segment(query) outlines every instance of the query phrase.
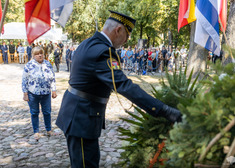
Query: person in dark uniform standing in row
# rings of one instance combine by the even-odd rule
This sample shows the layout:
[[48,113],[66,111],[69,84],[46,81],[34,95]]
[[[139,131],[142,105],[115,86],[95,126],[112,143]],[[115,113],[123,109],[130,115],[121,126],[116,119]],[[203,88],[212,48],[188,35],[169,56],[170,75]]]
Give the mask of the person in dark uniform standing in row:
[[28,45],[26,49],[27,54],[28,58],[28,63],[31,59],[32,57],[31,53],[32,51],[32,44],[30,45]]
[[60,60],[62,63],[63,50],[64,46],[62,42],[60,41],[59,45],[60,51]]
[[9,51],[11,59],[11,62],[14,62],[15,48],[15,44],[14,46],[13,41],[10,41],[9,47]]
[[58,44],[56,44],[55,47],[54,55],[55,63],[57,71],[55,72],[59,72],[60,56],[60,50]]
[[3,44],[1,47],[3,58],[4,64],[8,64],[8,47],[4,41]]
[[176,122],[181,121],[181,114],[178,110],[168,106],[160,101],[154,98],[148,94],[137,85],[127,78],[121,69],[119,57],[114,50],[126,43],[135,24],[135,20],[125,15],[110,10],[111,14],[107,20],[101,32],[97,32],[90,38],[82,42],[76,50],[73,58],[68,90],[64,94],[62,102],[56,123],[59,128],[63,131],[67,140],[68,149],[72,168],[99,168],[100,153],[98,139],[101,134],[101,129],[105,127],[105,111],[108,100],[112,90],[114,90],[121,94],[150,114],[156,117],[164,117],[173,123]]
[[70,55],[72,51],[70,51],[68,44],[66,47],[66,58],[67,70],[65,71],[70,71],[69,64],[69,53]]
[[47,46],[48,55],[49,55],[53,52],[54,48],[53,43],[52,45],[52,41],[50,41],[50,42]]

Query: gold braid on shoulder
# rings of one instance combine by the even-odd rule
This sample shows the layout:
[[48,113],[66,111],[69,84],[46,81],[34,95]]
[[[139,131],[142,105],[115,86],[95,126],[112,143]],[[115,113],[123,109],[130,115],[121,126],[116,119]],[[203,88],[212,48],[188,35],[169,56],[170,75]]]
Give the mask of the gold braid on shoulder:
[[[128,109],[124,108],[124,107],[119,98],[116,87],[114,76],[114,71],[112,65],[112,58],[111,47],[109,47],[110,61],[110,65],[107,59],[107,63],[109,67],[111,70],[112,76],[112,80],[115,93],[120,104],[123,108],[126,112],[127,111],[130,110],[133,106],[133,102],[132,104]],[[120,66],[120,70],[121,68],[120,59],[118,53],[117,55],[117,51],[116,53],[118,58],[118,62]]]

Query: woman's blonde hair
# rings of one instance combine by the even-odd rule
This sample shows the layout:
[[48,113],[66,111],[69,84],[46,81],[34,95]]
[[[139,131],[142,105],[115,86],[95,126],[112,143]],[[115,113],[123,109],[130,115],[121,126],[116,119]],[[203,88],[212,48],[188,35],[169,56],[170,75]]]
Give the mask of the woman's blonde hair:
[[34,47],[32,50],[32,57],[34,57],[34,55],[40,54],[44,54],[44,50],[40,47],[36,46],[38,47]]

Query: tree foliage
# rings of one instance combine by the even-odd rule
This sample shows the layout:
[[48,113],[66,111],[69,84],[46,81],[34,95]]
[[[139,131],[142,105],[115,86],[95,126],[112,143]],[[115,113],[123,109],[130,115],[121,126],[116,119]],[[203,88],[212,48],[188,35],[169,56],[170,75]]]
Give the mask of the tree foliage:
[[[74,3],[73,12],[64,30],[68,35],[74,42],[80,42],[89,37],[93,35],[96,30],[101,31],[106,19],[109,17],[109,10],[119,11],[120,12],[130,16],[137,20],[136,25],[132,33],[131,38],[126,45],[133,45],[137,44],[140,38],[149,40],[149,45],[156,46],[162,44],[166,44],[173,43],[175,46],[185,44],[187,45],[189,41],[189,32],[190,26],[187,26],[181,29],[180,33],[177,32],[177,26],[178,10],[179,0],[138,0],[134,1],[130,0],[119,0],[121,1],[113,0],[75,0]],[[9,4],[4,24],[5,23],[14,22],[24,22],[24,1],[18,0],[9,0]],[[2,1],[3,9],[5,1]],[[171,37],[169,39],[169,31]]]
[[[6,23],[15,22],[23,22],[25,21],[24,12],[24,1],[20,0],[9,0],[9,3],[7,11],[4,22],[6,25]],[[2,5],[2,10],[4,10],[5,1],[3,0],[1,1]]]
[[[134,1],[130,0],[119,0],[121,1],[113,0],[78,0],[74,2],[74,7],[72,15],[69,20],[64,30],[69,33],[68,34],[74,41],[79,42],[93,35],[96,30],[96,25],[100,32],[105,21],[109,16],[109,10],[119,11],[120,12],[136,19],[136,25],[132,33],[131,38],[126,45],[135,45],[140,38],[149,40],[149,45],[153,45],[157,46],[163,43],[167,45],[170,43],[174,44],[175,46],[185,44],[187,45],[189,42],[189,35],[190,26],[187,26],[181,29],[180,33],[177,32],[177,28],[178,10],[179,0],[138,0]],[[169,39],[169,33],[172,36]]]

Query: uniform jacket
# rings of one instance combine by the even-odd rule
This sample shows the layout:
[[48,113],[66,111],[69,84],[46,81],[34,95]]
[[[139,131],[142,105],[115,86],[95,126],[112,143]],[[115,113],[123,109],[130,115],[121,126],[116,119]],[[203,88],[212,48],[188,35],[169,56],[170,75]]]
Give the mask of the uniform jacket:
[[2,53],[5,57],[8,53],[8,49],[7,45],[3,46],[5,45],[2,45],[1,49],[2,51]]
[[48,52],[48,54],[51,54],[54,48],[53,44],[49,43],[47,46]]
[[66,61],[69,61],[69,55],[71,55],[71,50],[70,49],[66,49]]
[[9,47],[9,51],[12,55],[13,54],[15,53],[15,45],[11,44],[13,45],[10,44]]
[[[112,75],[110,67],[110,59],[109,48],[111,48],[112,57],[115,63],[118,59],[115,50],[104,36],[97,31],[94,36],[82,42],[76,50],[74,54],[69,82],[70,86],[78,90],[100,97],[108,98],[113,88]],[[64,133],[74,136],[92,139],[98,138],[101,133],[101,129],[104,128],[106,104],[103,104],[91,101],[72,94],[67,90],[64,95],[61,106],[56,123],[59,128],[63,130]],[[154,116],[158,116],[158,113],[162,107],[163,103],[149,95],[137,85],[131,82],[131,80],[126,77],[122,70],[115,68],[114,70],[114,74],[117,92],[121,94],[140,107],[149,113]]]
[[27,54],[27,55],[31,56],[32,48],[31,46],[27,46],[26,50]]
[[58,47],[56,50],[55,48],[54,55],[55,59],[58,59],[60,55],[60,49]]

